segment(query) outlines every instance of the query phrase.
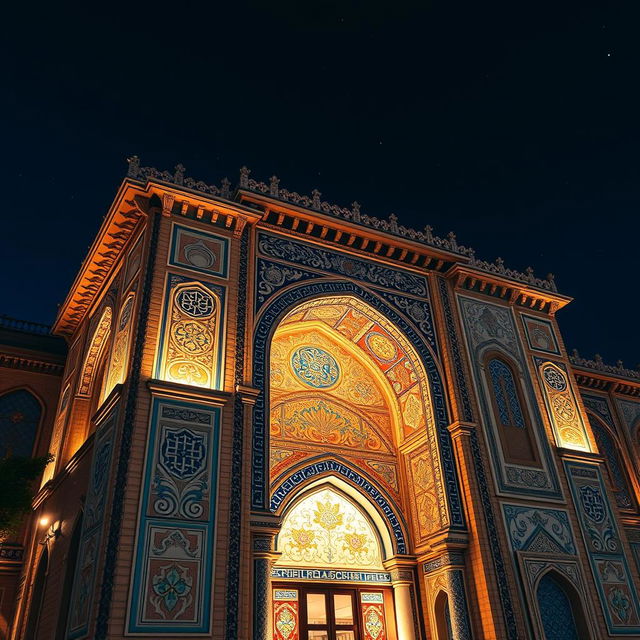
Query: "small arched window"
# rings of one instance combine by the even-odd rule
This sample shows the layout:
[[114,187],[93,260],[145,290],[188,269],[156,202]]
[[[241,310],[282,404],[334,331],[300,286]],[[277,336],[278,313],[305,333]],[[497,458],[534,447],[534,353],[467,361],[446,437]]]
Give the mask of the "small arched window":
[[605,457],[605,462],[618,507],[625,509],[633,509],[635,506],[630,489],[624,463],[621,457],[616,443],[614,438],[609,431],[595,416],[588,414],[589,420],[600,454]]
[[562,578],[556,572],[551,571],[543,576],[538,585],[537,592],[538,607],[544,633],[545,640],[587,640],[590,636],[583,616],[581,612],[582,608],[575,590]]
[[440,591],[434,603],[434,611],[437,636],[437,640],[453,640],[453,634],[452,630],[448,594],[444,591]]
[[25,389],[20,389],[5,394],[0,397],[0,459],[9,455],[26,457],[32,456],[36,436],[42,413],[42,409],[39,401],[32,393]]
[[485,359],[485,373],[490,394],[493,413],[498,430],[505,460],[510,463],[540,466],[537,448],[533,438],[529,416],[523,396],[521,386],[520,379],[514,366],[500,354],[490,353]]

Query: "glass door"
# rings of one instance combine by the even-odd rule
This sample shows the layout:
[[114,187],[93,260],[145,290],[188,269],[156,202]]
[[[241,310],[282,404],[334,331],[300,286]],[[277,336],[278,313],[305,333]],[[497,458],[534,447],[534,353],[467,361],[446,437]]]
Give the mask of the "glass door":
[[[274,640],[388,640],[385,610],[385,593],[390,596],[389,592],[382,589],[335,587],[328,585],[273,585],[273,614]],[[390,600],[386,603],[391,606]]]
[[309,589],[304,595],[301,610],[302,618],[301,633],[301,640],[359,640],[357,629],[355,590],[345,589]]

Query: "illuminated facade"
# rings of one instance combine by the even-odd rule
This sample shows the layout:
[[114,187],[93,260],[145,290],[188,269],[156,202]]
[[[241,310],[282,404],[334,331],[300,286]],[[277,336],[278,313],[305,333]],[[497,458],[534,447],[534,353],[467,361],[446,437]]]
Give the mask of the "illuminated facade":
[[[263,640],[405,640],[640,637],[640,542],[639,485],[640,373],[568,356],[554,315],[571,300],[556,291],[555,282],[479,260],[451,234],[446,239],[363,214],[356,203],[348,210],[280,188],[276,177],[267,184],[254,181],[244,168],[236,189],[186,179],[182,166],[173,174],[142,167],[135,158],[57,319],[53,332],[67,339],[69,351],[48,438],[56,460],[45,473],[27,530],[10,638],[237,638]],[[42,517],[59,524],[54,531],[38,525]]]

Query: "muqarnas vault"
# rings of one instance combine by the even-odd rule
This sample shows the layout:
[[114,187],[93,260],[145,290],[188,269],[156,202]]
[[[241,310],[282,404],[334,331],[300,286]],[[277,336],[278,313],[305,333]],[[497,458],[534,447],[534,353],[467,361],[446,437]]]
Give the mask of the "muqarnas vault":
[[569,302],[552,281],[479,260],[451,234],[446,238],[363,214],[357,204],[347,209],[280,188],[278,178],[259,183],[243,168],[237,187],[209,185],[186,177],[180,165],[173,174],[141,166],[135,157],[52,329],[58,341],[28,348],[28,340],[56,340],[30,325],[5,326],[2,348],[1,429],[28,454],[54,454],[22,532],[0,546],[4,638],[69,640],[138,637],[280,640],[405,640],[640,637],[638,471],[640,412],[640,373],[567,354],[555,313]]

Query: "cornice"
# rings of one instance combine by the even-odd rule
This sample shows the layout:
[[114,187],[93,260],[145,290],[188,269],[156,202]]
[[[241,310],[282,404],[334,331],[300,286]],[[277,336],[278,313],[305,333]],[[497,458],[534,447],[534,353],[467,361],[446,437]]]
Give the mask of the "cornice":
[[[354,202],[350,209],[323,201],[319,191],[315,190],[308,196],[282,188],[278,177],[272,176],[268,184],[250,178],[251,170],[241,167],[238,188],[233,192],[229,179],[224,178],[219,186],[205,183],[185,176],[185,166],[177,165],[174,173],[141,166],[139,158],[135,156],[129,159],[129,178],[140,183],[153,183],[165,186],[172,185],[180,190],[210,198],[220,204],[225,201],[246,206],[246,212],[257,209],[263,225],[271,225],[295,233],[300,229],[303,234],[315,237],[327,243],[341,244],[354,250],[385,256],[402,263],[439,270],[447,263],[467,264],[477,270],[506,281],[516,281],[528,290],[556,294],[557,290],[552,276],[546,279],[535,278],[531,269],[524,273],[505,268],[500,258],[493,263],[475,259],[475,250],[458,243],[456,235],[451,231],[446,238],[437,237],[429,225],[420,231],[398,224],[398,218],[393,213],[385,220],[362,213],[358,203]],[[164,209],[171,215],[174,211],[174,203],[169,199]],[[558,296],[568,302],[567,298]]]
[[549,274],[550,280],[542,281],[534,276],[532,269],[528,269],[526,274],[521,274],[505,268],[501,261],[495,271],[488,272],[484,271],[473,264],[453,264],[445,275],[453,282],[456,289],[463,290],[507,301],[510,304],[530,310],[552,315],[572,301],[571,297],[557,293],[554,286],[553,290],[541,287],[540,282],[553,282],[553,276]]
[[68,337],[72,335],[79,324],[83,320],[103,285],[110,277],[125,247],[134,234],[140,223],[147,215],[148,197],[139,187],[125,180],[120,187],[113,203],[107,214],[95,239],[65,300],[61,306],[52,330],[53,334]]
[[0,367],[4,367],[35,372],[48,375],[61,376],[64,370],[64,363],[56,363],[35,357],[26,357],[22,355],[7,353],[0,353]]
[[625,368],[620,360],[616,366],[605,364],[600,356],[596,355],[594,360],[586,359],[580,357],[575,349],[573,353],[569,358],[574,376],[579,386],[602,391],[635,397],[640,397],[640,372],[635,370]]

